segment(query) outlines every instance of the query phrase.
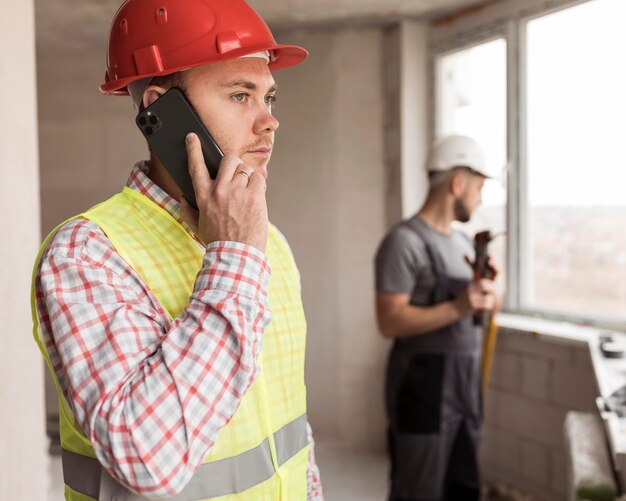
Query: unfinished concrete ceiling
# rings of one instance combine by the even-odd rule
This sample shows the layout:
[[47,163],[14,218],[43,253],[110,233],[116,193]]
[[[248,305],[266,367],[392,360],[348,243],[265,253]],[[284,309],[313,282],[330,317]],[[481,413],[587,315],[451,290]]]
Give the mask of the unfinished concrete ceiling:
[[[294,27],[305,25],[338,22],[345,20],[370,22],[397,19],[401,17],[431,17],[481,3],[481,0],[248,0],[274,28]],[[105,45],[109,24],[122,0],[35,0],[37,47],[38,51],[70,51],[101,47]]]

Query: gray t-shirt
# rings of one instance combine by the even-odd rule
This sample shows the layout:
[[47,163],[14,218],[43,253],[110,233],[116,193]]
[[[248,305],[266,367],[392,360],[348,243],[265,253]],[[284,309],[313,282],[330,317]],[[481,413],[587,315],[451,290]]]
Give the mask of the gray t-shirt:
[[[471,268],[465,260],[465,256],[474,260],[474,250],[471,240],[462,232],[455,230],[449,235],[440,232],[431,227],[417,215],[396,225],[386,236],[379,247],[375,261],[376,290],[384,292],[405,293],[410,294],[410,303],[417,306],[427,306],[432,305],[433,292],[436,285],[436,274],[424,240],[412,226],[417,226],[434,250],[441,256],[450,285],[450,299],[456,296],[465,289],[473,277]],[[434,332],[412,337],[412,344],[422,351],[449,352],[464,352],[477,350],[479,346],[479,329],[474,328],[471,317]]]

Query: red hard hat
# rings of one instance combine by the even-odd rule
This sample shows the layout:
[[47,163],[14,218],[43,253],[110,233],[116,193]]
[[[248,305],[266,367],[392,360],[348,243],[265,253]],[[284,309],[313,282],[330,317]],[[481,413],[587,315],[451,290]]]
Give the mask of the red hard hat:
[[278,45],[265,22],[254,9],[243,0],[126,0],[115,15],[111,26],[108,49],[107,70],[104,83],[100,87],[101,93],[117,95],[128,95],[127,84],[146,77],[163,75],[206,64],[235,58],[263,51],[270,51],[269,70],[275,70],[295,65],[306,58],[309,52],[298,46]]

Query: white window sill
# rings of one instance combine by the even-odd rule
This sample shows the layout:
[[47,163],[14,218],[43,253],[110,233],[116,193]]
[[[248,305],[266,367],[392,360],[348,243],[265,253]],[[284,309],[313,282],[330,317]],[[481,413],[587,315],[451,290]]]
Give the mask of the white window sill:
[[600,332],[604,332],[607,330],[594,327],[577,325],[573,323],[507,313],[499,313],[495,319],[500,327],[508,330],[517,332],[523,335],[529,335],[550,342],[570,344],[579,346],[583,343],[586,344],[592,341],[597,340]]

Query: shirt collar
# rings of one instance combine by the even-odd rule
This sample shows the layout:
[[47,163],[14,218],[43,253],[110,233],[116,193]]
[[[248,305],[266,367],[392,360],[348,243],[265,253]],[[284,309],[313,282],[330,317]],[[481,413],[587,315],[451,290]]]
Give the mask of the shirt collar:
[[148,198],[172,216],[177,221],[195,238],[195,236],[187,224],[181,220],[180,213],[180,203],[150,179],[148,175],[150,168],[149,162],[146,160],[136,163],[131,172],[126,185],[129,188],[140,193]]
[[172,197],[149,178],[148,174],[150,169],[149,162],[144,160],[137,163],[133,168],[126,184],[127,187],[136,191],[147,197],[167,212],[178,221],[180,217],[180,203]]

